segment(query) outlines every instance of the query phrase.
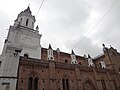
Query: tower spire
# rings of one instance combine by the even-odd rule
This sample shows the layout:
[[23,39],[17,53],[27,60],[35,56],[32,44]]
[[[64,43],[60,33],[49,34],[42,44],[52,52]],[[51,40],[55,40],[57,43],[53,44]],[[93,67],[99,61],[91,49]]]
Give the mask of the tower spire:
[[52,50],[51,44],[50,43],[48,49],[51,49]]
[[73,52],[73,48],[71,54],[75,55],[74,50]]
[[28,5],[27,9],[26,9],[23,11],[31,14],[31,11],[29,6]]
[[19,25],[17,24],[20,23],[20,25],[31,29],[34,29],[34,24],[36,20],[35,21],[35,16],[33,16],[29,6],[19,14],[18,15],[17,19],[15,21],[14,26],[15,26]]

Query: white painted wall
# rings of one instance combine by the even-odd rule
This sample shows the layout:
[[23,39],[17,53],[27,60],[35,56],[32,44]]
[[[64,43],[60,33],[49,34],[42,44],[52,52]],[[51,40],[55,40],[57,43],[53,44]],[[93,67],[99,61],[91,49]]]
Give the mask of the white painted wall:
[[[0,90],[5,90],[6,85],[4,84],[3,86],[3,83],[9,83],[10,85],[10,90],[16,90],[17,75],[18,71],[19,60],[20,56],[22,56],[27,53],[29,54],[29,57],[34,58],[41,59],[41,49],[40,40],[42,35],[38,33],[38,31],[33,30],[34,28],[35,19],[34,16],[33,17],[30,13],[22,12],[24,13],[20,13],[15,21],[15,22],[14,26],[10,26],[8,34],[6,43],[4,43],[4,46],[3,51],[0,57],[0,61],[2,61],[0,68]],[[22,18],[22,22],[20,24],[23,26],[21,27],[17,27],[18,23],[19,23],[21,18]],[[19,51],[18,55],[14,55],[16,54],[15,50],[22,50],[21,54]],[[29,19],[27,27],[26,24],[26,20]],[[24,26],[26,27],[23,27]]]
[[37,33],[31,31],[29,32],[24,30],[23,29],[19,39],[19,46],[20,44],[23,49],[21,53],[21,57],[22,56],[27,53],[29,53],[29,57],[34,58],[41,59],[41,47],[40,43],[41,35]]
[[9,83],[10,85],[10,90],[16,90],[16,87],[17,79],[6,78],[2,78],[1,80],[0,78],[0,90],[5,90],[6,86],[7,85],[3,83]]
[[5,56],[4,54],[2,60],[1,69],[0,67],[2,74],[1,72],[1,76],[8,77],[17,77],[17,74],[19,62],[19,58],[20,56],[19,55],[15,56],[14,53],[15,55],[15,50],[17,50],[17,48],[9,46],[8,45],[6,52]]
[[28,30],[30,29],[24,28],[19,29],[15,27],[13,27],[11,25],[8,35],[8,40],[10,43],[11,44],[22,48],[23,49],[20,55],[23,56],[24,56],[25,53],[29,53],[29,57],[34,58],[41,59],[41,49],[40,40],[42,35],[38,33],[37,33],[34,31]]

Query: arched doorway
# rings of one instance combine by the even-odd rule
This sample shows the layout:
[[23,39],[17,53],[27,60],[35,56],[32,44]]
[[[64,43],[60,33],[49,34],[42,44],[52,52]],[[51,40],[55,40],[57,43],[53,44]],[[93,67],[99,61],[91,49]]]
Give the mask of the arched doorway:
[[90,79],[88,79],[84,81],[83,84],[83,90],[96,90],[94,85]]

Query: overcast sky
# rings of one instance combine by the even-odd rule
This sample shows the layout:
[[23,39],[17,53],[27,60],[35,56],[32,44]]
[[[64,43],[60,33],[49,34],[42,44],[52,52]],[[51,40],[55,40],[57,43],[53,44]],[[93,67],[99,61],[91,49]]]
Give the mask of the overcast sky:
[[[41,43],[42,47],[48,48],[48,44],[51,43],[53,49],[56,50],[56,48],[60,48],[60,50],[64,52],[71,53],[71,49],[74,49],[74,51],[77,55],[81,55],[82,56],[89,53],[93,57],[102,53],[102,43],[105,43],[108,48],[110,44],[111,45],[119,51],[120,51],[120,0],[44,0],[44,2],[36,18],[36,22],[35,26],[38,25],[39,27],[39,33],[42,34]],[[36,16],[39,7],[42,0],[0,0],[0,51],[2,51],[4,41],[7,36],[9,25],[13,25],[16,18],[19,13],[28,7],[28,6],[30,2],[30,8],[32,12],[32,14]],[[104,15],[106,16],[101,20],[101,22],[93,29],[92,29]],[[115,1],[117,1],[111,9],[106,15],[105,14],[108,11]]]

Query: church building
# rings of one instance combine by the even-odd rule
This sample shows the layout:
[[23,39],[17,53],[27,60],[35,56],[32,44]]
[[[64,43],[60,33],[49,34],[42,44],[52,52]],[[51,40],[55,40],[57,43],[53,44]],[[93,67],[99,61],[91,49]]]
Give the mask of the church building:
[[74,50],[71,50],[71,53],[67,53],[63,52],[58,48],[57,49],[53,49],[51,44],[48,45],[48,48],[43,48],[40,43],[42,34],[39,34],[39,29],[38,25],[34,30],[34,25],[36,20],[31,11],[29,7],[17,15],[17,18],[14,23],[14,25],[10,26],[8,32],[7,39],[5,39],[4,45],[2,53],[0,57],[0,90],[120,90],[120,54],[116,49],[111,46],[107,48],[104,43],[103,46],[103,50],[102,54],[94,58],[92,58],[89,54],[87,55],[82,56],[78,55],[75,54]]

